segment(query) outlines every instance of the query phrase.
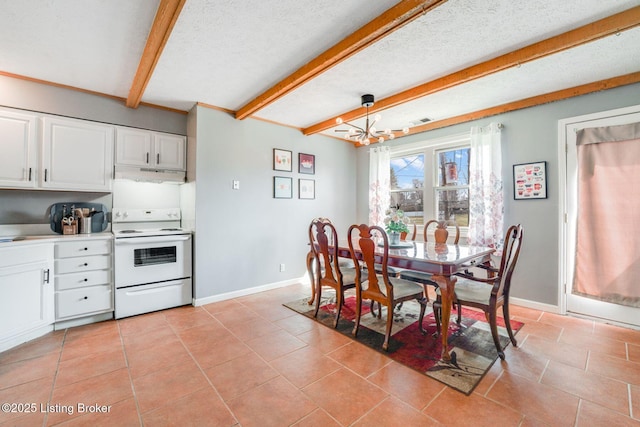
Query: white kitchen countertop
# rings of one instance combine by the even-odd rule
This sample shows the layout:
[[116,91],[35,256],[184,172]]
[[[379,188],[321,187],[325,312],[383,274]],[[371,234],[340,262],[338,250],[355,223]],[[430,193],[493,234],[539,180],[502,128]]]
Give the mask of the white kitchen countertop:
[[67,235],[57,234],[50,229],[49,224],[12,224],[8,225],[0,225],[0,248],[17,245],[24,245],[48,242],[54,243],[60,241],[76,240],[99,239],[112,239],[113,235],[110,230],[98,233]]

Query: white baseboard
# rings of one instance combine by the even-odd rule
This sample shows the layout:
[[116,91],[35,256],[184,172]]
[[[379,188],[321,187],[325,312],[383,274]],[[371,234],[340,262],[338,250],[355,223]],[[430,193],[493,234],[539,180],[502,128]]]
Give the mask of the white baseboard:
[[[279,288],[303,282],[304,284],[305,277],[289,279],[284,281],[267,284],[222,294],[220,294],[202,298],[194,298],[193,303],[194,306],[198,306],[227,300],[239,297]],[[308,277],[307,282],[308,284]]]
[[511,304],[516,305],[527,308],[548,312],[556,314],[561,314],[560,306],[551,305],[523,299],[510,297],[509,301],[511,306]]
[[21,334],[12,336],[4,340],[0,341],[0,352],[2,352],[34,339],[42,336],[48,333],[53,331],[53,325],[47,325],[33,329]]

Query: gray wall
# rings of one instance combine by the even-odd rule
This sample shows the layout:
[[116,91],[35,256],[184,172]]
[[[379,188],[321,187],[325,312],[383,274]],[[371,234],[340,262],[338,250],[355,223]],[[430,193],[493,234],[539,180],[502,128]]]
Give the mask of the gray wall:
[[[196,116],[196,142],[189,134],[189,143],[192,150],[196,145],[195,196],[195,297],[199,299],[302,277],[305,272],[305,257],[308,251],[307,229],[311,219],[320,216],[331,217],[339,232],[345,233],[355,215],[355,173],[356,150],[351,144],[318,135],[306,138],[297,130],[253,119],[239,121],[224,112],[196,106],[191,114]],[[293,151],[293,172],[273,171],[272,148],[278,148]],[[293,199],[273,199],[273,179],[275,175],[293,178]],[[297,157],[300,152],[316,155],[316,175],[297,174]],[[316,200],[300,200],[297,195],[299,178],[316,179]],[[240,190],[232,190],[232,180],[240,180]],[[286,272],[279,272],[280,263],[285,263]]]
[[[403,138],[388,144],[393,145],[429,140],[470,131],[471,126],[483,126],[495,121],[503,124],[503,168],[505,211],[505,225],[521,223],[525,231],[523,246],[512,286],[512,297],[557,306],[559,290],[558,286],[561,257],[559,250],[560,229],[559,218],[562,202],[559,197],[558,156],[558,120],[571,117],[635,105],[640,102],[640,83],[503,114]],[[513,200],[512,166],[515,164],[547,160],[548,198],[543,200]],[[367,190],[368,184],[368,148],[362,147],[357,150],[357,163],[358,171],[357,184],[358,204],[357,215],[358,221],[367,222],[368,212]]]
[[162,109],[141,106],[136,109],[127,108],[123,101],[97,95],[32,82],[0,75],[0,106],[3,106],[100,122],[186,135],[186,114],[178,113]]

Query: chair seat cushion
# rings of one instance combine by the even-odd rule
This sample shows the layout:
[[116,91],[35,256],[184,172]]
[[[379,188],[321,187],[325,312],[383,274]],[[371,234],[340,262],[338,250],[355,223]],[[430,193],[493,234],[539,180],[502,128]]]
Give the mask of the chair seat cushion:
[[400,278],[406,280],[411,281],[438,287],[438,283],[434,281],[431,274],[426,273],[412,270],[403,270],[400,274]]
[[[343,277],[343,285],[346,286],[354,285],[355,283],[356,274],[356,270],[352,268],[344,268],[346,269],[341,269],[341,270]],[[362,280],[366,280],[368,276],[366,270],[361,270]]]
[[[478,303],[483,304],[488,304],[493,286],[485,283],[464,279],[458,279],[455,285],[455,295],[458,300]],[[436,289],[436,294],[440,296],[440,288]]]
[[[424,289],[421,285],[414,282],[405,280],[398,278],[390,278],[390,282],[392,283],[394,291],[394,299],[401,299],[413,295],[420,293],[423,293]],[[379,283],[383,283],[383,279],[381,274],[377,274]],[[384,285],[380,285],[384,288]]]

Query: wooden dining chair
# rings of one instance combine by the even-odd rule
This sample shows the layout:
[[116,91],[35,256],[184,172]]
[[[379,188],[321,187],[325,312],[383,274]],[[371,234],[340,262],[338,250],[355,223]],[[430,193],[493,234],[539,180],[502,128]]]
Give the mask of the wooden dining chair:
[[330,287],[334,289],[336,294],[336,317],[334,323],[334,328],[337,327],[342,307],[344,304],[344,290],[356,287],[355,286],[356,269],[348,269],[342,270],[339,262],[338,251],[338,238],[336,230],[332,223],[325,218],[319,218],[312,221],[309,227],[309,236],[311,249],[314,260],[312,268],[315,280],[315,308],[314,317],[317,317],[319,311],[323,287]]
[[[523,227],[519,224],[509,227],[505,235],[503,249],[499,268],[478,264],[474,267],[486,269],[487,273],[487,278],[478,277],[468,272],[455,273],[460,277],[455,284],[455,290],[454,301],[457,305],[457,322],[460,326],[461,318],[461,306],[465,305],[478,308],[483,310],[490,326],[492,337],[500,358],[504,360],[505,356],[499,340],[497,325],[497,309],[502,306],[503,316],[507,332],[512,344],[516,347],[517,343],[511,327],[509,315],[509,296],[512,276],[519,256],[523,237]],[[436,292],[437,297],[433,304],[434,313],[437,325],[437,331],[440,331],[440,324],[441,302],[439,288]]]
[[[348,231],[348,242],[353,262],[359,267],[356,248],[357,247],[362,257],[361,261],[369,273],[368,276],[363,268],[356,268],[356,316],[354,328],[352,334],[356,337],[359,329],[363,301],[369,300],[373,313],[375,317],[374,305],[378,302],[378,317],[381,318],[381,306],[386,307],[387,313],[385,338],[382,347],[387,352],[393,321],[393,310],[400,303],[413,299],[417,300],[420,304],[419,322],[422,323],[425,311],[425,304],[423,292],[423,287],[415,283],[398,278],[389,277],[387,270],[389,245],[387,236],[383,228],[376,226],[369,226],[365,224],[357,225],[353,224]],[[373,274],[377,261],[381,261],[381,272]],[[381,252],[376,252],[377,244],[382,241]],[[355,239],[356,229],[359,235]]]
[[[407,269],[399,272],[399,275],[401,279],[413,281],[425,285],[432,286],[437,288],[438,284],[433,279],[431,274]],[[424,225],[423,234],[424,243],[435,241],[435,231],[438,224],[438,220],[430,220]],[[452,238],[449,235],[449,241],[454,244],[458,244],[460,237],[460,227],[455,223],[451,224],[455,227],[455,232]],[[425,297],[429,300],[427,289],[425,287]]]

